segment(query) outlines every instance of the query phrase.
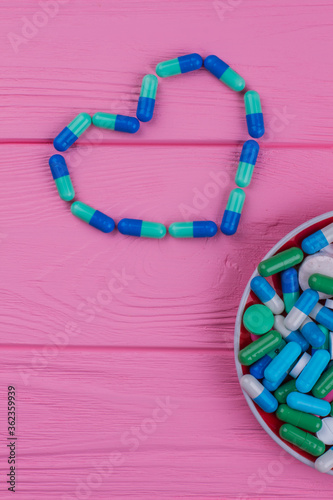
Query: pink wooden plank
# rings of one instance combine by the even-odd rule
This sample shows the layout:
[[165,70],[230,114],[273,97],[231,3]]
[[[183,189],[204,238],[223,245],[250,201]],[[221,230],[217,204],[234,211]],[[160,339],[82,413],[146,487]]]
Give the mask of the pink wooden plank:
[[[3,267],[1,290],[5,327],[1,334],[1,342],[37,344],[54,342],[52,335],[65,331],[74,322],[78,333],[72,332],[68,341],[72,345],[232,347],[233,325],[240,297],[253,269],[265,254],[282,236],[302,222],[331,209],[331,191],[333,187],[331,172],[332,151],[292,149],[262,150],[251,185],[247,190],[247,198],[238,234],[232,239],[221,234],[210,240],[174,240],[169,236],[161,241],[137,239],[118,234],[104,235],[73,217],[67,204],[59,199],[46,162],[51,149],[47,146],[12,145],[1,147],[0,197],[2,201],[1,248]],[[79,199],[113,216],[116,221],[126,216],[170,223],[177,220],[212,219],[219,224],[233,180],[240,148],[199,147],[132,147],[94,147],[80,162],[73,155],[69,159],[69,166]],[[314,174],[316,165],[321,167],[320,178]]]
[[[137,2],[65,2],[53,18],[44,14],[45,27],[35,28],[30,23],[44,24],[40,5],[30,1],[6,0],[1,5],[2,37],[0,92],[2,105],[1,140],[51,140],[81,110],[93,113],[100,110],[134,114],[142,77],[147,72],[152,72],[159,61],[195,51],[202,54],[217,53],[245,77],[249,88],[256,88],[261,93],[267,128],[265,143],[314,143],[329,144],[332,130],[332,110],[331,101],[332,73],[325,57],[332,32],[333,7],[331,0],[325,0],[319,5],[311,0],[278,4],[274,0],[238,1],[181,1],[164,3],[152,1]],[[115,133],[104,137],[105,142],[186,142],[235,143],[247,138],[242,97],[234,94],[202,69],[199,73],[161,81],[154,122],[144,125],[135,138]]]
[[[331,498],[331,477],[319,474],[283,453],[258,425],[247,406],[236,379],[232,352],[207,353],[201,352],[136,351],[135,356],[130,351],[86,350],[70,349],[54,352],[52,357],[40,355],[45,364],[37,363],[35,370],[31,371],[31,359],[37,356],[29,348],[1,349],[0,360],[0,390],[3,416],[8,384],[15,385],[17,395],[18,439],[17,443],[18,471],[18,492],[15,497],[22,499],[74,499],[87,497],[100,500],[129,498],[133,499],[176,498],[224,499],[247,498],[300,498],[313,499],[319,488],[321,498]],[[1,471],[5,472],[7,451],[3,445],[0,449]],[[0,426],[2,436],[7,435],[5,418],[1,418]],[[1,485],[1,498],[11,498]]]

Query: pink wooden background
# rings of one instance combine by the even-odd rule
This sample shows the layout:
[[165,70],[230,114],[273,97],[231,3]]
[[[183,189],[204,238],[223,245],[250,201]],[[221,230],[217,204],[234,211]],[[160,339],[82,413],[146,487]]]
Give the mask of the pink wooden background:
[[[12,498],[5,485],[7,469],[6,426],[6,386],[15,384],[18,398],[17,499],[31,500],[230,499],[297,499],[332,498],[332,476],[324,476],[289,457],[265,434],[248,409],[237,380],[233,357],[233,327],[240,296],[256,264],[283,235],[304,221],[332,209],[332,44],[333,0],[286,0],[208,0],[101,0],[38,1],[1,0],[1,36],[0,205],[1,301],[0,398],[0,498]],[[267,132],[246,201],[238,235],[229,238],[220,234],[211,240],[189,241],[147,241],[123,237],[119,234],[104,235],[75,219],[57,194],[47,163],[53,151],[52,139],[79,111],[105,111],[134,114],[142,76],[154,70],[156,62],[195,51],[205,57],[213,52],[227,61],[261,94]],[[227,89],[204,70],[160,82],[154,120],[133,137],[91,129],[67,155],[78,198],[119,219],[127,216],[165,222],[189,219],[213,219],[219,224],[233,180],[242,143],[247,137],[242,98]],[[50,13],[41,15],[43,5]]]

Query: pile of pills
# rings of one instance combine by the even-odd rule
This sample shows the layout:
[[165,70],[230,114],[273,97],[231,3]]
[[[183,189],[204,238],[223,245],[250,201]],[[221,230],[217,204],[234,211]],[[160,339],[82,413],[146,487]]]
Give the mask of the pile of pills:
[[[252,279],[250,285],[252,292],[261,303],[254,303],[245,310],[243,317],[244,328],[250,333],[251,341],[239,351],[238,358],[244,367],[240,383],[243,390],[264,412],[274,413],[281,423],[279,434],[281,438],[312,456],[316,457],[315,464],[316,469],[322,472],[329,472],[333,467],[333,280],[333,232],[333,223],[303,239],[300,249],[296,246],[287,249],[260,263],[258,267],[258,275]],[[280,288],[278,280],[280,280],[282,298],[278,294],[271,283]],[[304,253],[309,254],[304,259]]]
[[[140,127],[140,122],[148,122],[153,118],[158,84],[158,78],[153,74],[146,74],[143,79],[135,117],[99,112],[95,113],[92,118],[88,113],[81,113],[67,126],[60,133],[54,140],[54,146],[57,151],[65,153],[91,125],[105,129],[132,134],[137,132]],[[231,89],[237,92],[243,91],[245,87],[245,80],[239,75],[227,64],[215,55],[208,56],[204,61],[199,54],[193,53],[159,63],[156,67],[156,74],[162,78],[173,76],[199,70],[202,66]],[[220,227],[222,232],[227,235],[236,234],[245,199],[245,193],[242,188],[246,187],[250,184],[259,149],[258,143],[253,140],[247,140],[243,145],[235,180],[237,187],[231,191]],[[245,112],[248,132],[251,137],[258,138],[263,136],[265,129],[259,94],[251,89],[244,93]],[[71,201],[76,197],[64,156],[56,154],[49,159],[49,164],[60,198],[65,201]],[[120,233],[127,235],[160,239],[166,235],[167,229],[163,224],[128,218],[121,220],[117,226]],[[105,233],[111,233],[116,225],[113,219],[107,215],[79,201],[74,201],[71,206],[71,210],[74,215],[85,222]],[[213,237],[217,232],[217,225],[212,221],[196,221],[192,222],[177,222],[170,225],[169,234],[175,238],[186,238]]]

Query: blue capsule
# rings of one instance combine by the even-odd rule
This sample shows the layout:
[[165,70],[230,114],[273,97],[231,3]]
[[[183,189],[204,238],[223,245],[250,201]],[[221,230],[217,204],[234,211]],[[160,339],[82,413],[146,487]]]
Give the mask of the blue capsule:
[[245,193],[241,188],[236,188],[231,191],[223,217],[222,222],[220,228],[222,232],[227,235],[231,235],[235,234],[238,228],[239,223],[245,199]]
[[210,55],[205,58],[204,64],[205,68],[231,89],[238,92],[244,89],[245,86],[245,82],[243,78],[233,70],[231,69],[229,65],[215,55]]
[[317,350],[313,355],[296,380],[296,388],[299,392],[304,393],[310,392],[320,377],[323,372],[326,368],[330,360],[330,355],[328,351],[324,350]]
[[140,237],[144,237],[160,239],[164,237],[166,233],[166,228],[163,224],[140,220],[136,219],[132,219],[124,218],[118,224],[118,228],[119,232],[125,235],[128,235]]
[[333,242],[333,223],[332,223],[322,229],[317,231],[304,239],[301,246],[303,251],[308,254],[313,254],[320,250],[328,245]]
[[290,330],[294,331],[298,329],[305,320],[306,318],[314,308],[317,303],[319,299],[319,294],[314,290],[306,289],[298,299],[293,307],[286,317],[284,321],[286,327]]
[[49,160],[49,164],[54,181],[58,190],[59,195],[63,200],[68,201],[72,200],[75,196],[75,192],[71,181],[66,163],[64,157],[57,154],[52,156]]
[[308,316],[299,328],[303,336],[309,343],[312,347],[317,348],[321,347],[325,343],[326,337],[323,331],[319,328],[317,324],[312,321]]
[[181,74],[186,73],[197,70],[201,68],[203,63],[202,57],[196,53],[191,53],[177,58],[161,62],[156,67],[156,72],[158,76],[163,78]]
[[329,331],[333,331],[333,311],[322,305],[318,303],[318,305],[317,303],[311,312],[310,312],[309,316],[325,327],[329,329]]
[[134,134],[138,131],[140,127],[140,123],[137,118],[121,115],[112,114],[108,113],[99,112],[94,114],[92,121],[95,126],[101,128]]
[[242,388],[254,402],[266,412],[269,413],[275,412],[278,406],[278,402],[274,396],[255,378],[251,375],[247,374],[242,376],[240,380],[240,384]]
[[292,308],[295,304],[300,294],[300,290],[298,280],[298,274],[295,268],[289,268],[281,273],[281,284],[283,296],[285,307],[286,312],[289,313]]
[[275,349],[271,351],[253,364],[251,365],[249,370],[251,375],[258,379],[262,379],[264,376],[264,372],[266,368],[277,355],[283,349],[286,344],[286,342],[282,339],[280,343]]
[[288,374],[288,372],[284,372],[286,373],[281,374],[280,378],[273,382],[270,381],[265,378],[262,380],[262,384],[268,391],[273,392],[281,385],[287,376]]
[[300,355],[302,351],[301,347],[298,343],[294,342],[289,342],[282,350],[272,361],[269,366],[265,370],[264,375],[267,380],[273,383],[277,382],[291,367]]
[[152,74],[148,74],[143,77],[140,95],[138,102],[137,110],[136,115],[138,119],[142,122],[147,122],[151,120],[153,116],[156,96],[158,84],[158,80],[156,76]]
[[258,156],[259,150],[259,145],[256,141],[252,140],[247,140],[243,145],[242,151],[240,157],[238,168],[236,173],[235,180],[237,186],[242,188],[249,186],[251,181],[254,168]]
[[83,133],[91,124],[92,122],[90,115],[86,113],[81,113],[76,116],[72,122],[60,132],[60,133],[54,140],[54,145],[55,149],[61,152],[66,151]]
[[328,415],[331,411],[331,407],[330,403],[325,400],[316,398],[312,396],[305,394],[297,392],[291,392],[287,397],[287,404],[290,408],[304,412],[324,417]]
[[108,233],[112,232],[115,226],[114,220],[105,214],[81,202],[77,201],[71,205],[71,210],[72,214],[90,225],[103,232]]
[[255,276],[251,281],[250,285],[252,290],[261,301],[275,314],[281,314],[284,309],[284,304],[283,302],[274,289],[268,282],[266,279],[260,276]]

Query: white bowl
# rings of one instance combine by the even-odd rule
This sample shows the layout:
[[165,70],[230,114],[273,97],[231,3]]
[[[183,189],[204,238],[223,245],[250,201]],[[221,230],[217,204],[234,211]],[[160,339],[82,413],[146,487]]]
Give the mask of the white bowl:
[[[302,462],[314,468],[314,463],[317,457],[313,457],[305,452],[281,439],[278,432],[278,428],[283,424],[274,414],[269,414],[262,411],[251,399],[247,394],[243,391],[246,400],[252,412],[259,423],[274,441],[280,445],[283,449]],[[308,235],[333,222],[333,211],[327,213],[312,219],[296,228],[279,241],[267,254],[262,260],[269,258],[286,246],[300,246],[301,241]],[[248,367],[244,367],[238,360],[239,347],[241,339],[246,345],[248,339],[250,342],[250,335],[245,329],[242,324],[242,319],[244,311],[247,305],[254,303],[260,303],[251,291],[250,287],[250,283],[253,277],[258,276],[257,268],[247,284],[239,305],[235,326],[234,347],[236,368],[239,380],[245,373],[248,373]],[[275,282],[274,287],[279,290],[279,285]],[[328,473],[333,475],[333,469]],[[277,277],[272,277],[273,281]]]

